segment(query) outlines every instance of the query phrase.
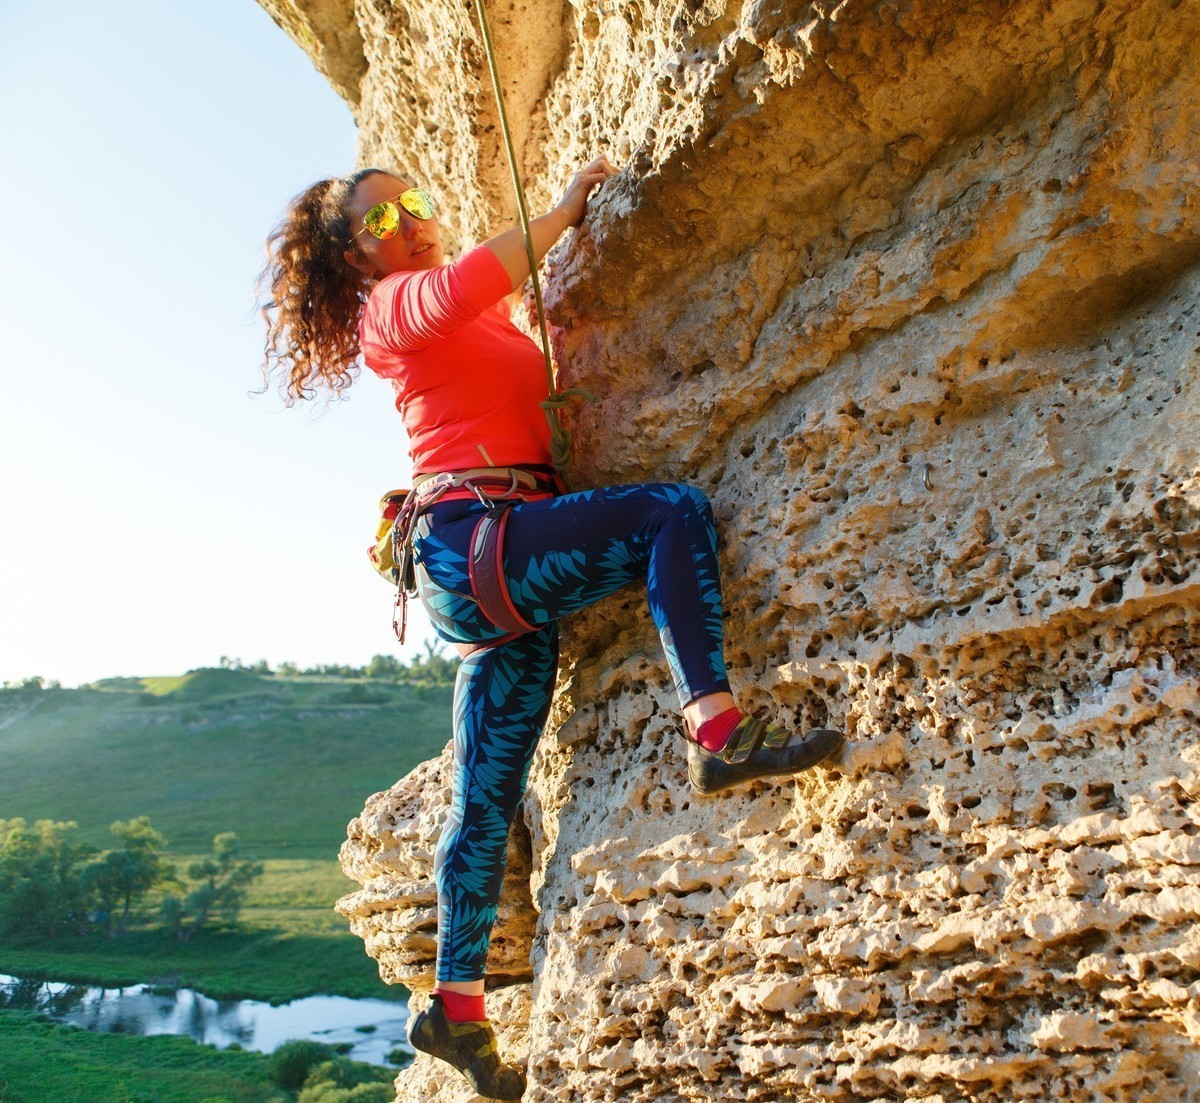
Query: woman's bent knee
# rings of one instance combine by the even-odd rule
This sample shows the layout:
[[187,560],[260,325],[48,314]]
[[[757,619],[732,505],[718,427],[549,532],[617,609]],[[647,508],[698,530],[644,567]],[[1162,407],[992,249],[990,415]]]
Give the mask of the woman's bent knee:
[[709,497],[703,490],[686,483],[666,484],[677,498],[683,507],[692,509],[702,517],[708,519],[712,517],[712,507]]

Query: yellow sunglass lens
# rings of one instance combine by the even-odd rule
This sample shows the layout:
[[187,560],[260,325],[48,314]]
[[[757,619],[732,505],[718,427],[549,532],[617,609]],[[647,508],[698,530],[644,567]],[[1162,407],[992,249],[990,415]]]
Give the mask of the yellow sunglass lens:
[[425,220],[432,217],[434,209],[431,197],[423,191],[416,189],[412,189],[403,193],[399,198],[399,202],[410,214],[419,219]]
[[394,236],[398,230],[400,223],[400,217],[399,212],[394,203],[389,201],[372,206],[366,213],[364,220],[366,230],[375,237],[382,240],[387,240]]
[[[379,240],[387,240],[394,236],[399,230],[401,219],[397,201],[390,200],[372,206],[366,213],[364,220],[364,228]],[[432,217],[434,210],[432,199],[424,192],[418,189],[410,189],[397,197],[399,204],[412,216],[418,219],[426,220]]]

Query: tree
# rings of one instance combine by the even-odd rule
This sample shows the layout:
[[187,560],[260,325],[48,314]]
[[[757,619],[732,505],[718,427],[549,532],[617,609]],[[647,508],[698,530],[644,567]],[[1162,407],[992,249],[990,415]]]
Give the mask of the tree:
[[160,855],[168,841],[153,828],[147,816],[140,816],[128,821],[115,821],[109,830],[124,846],[106,852],[91,862],[82,872],[84,888],[93,895],[102,922],[109,937],[116,937],[125,931],[132,908],[148,891],[172,872],[172,866]]
[[83,932],[87,927],[88,896],[81,874],[84,863],[95,854],[95,850],[74,840],[77,824],[72,821],[37,820],[31,827],[24,819],[0,820],[0,928],[12,932],[31,933],[38,930],[52,938],[65,927]]
[[365,676],[370,679],[394,678],[398,677],[404,667],[395,656],[376,654],[365,667]]
[[47,688],[58,687],[56,682],[47,683],[44,677],[34,674],[19,681],[5,681],[0,686],[4,691],[27,692],[37,693]]
[[231,926],[236,923],[246,886],[263,872],[263,863],[238,859],[238,837],[232,831],[214,836],[212,856],[189,863],[186,873],[193,884],[184,896],[170,895],[163,900],[163,914],[179,942],[187,942],[213,918],[219,918]]
[[428,640],[425,643],[424,654],[416,658],[409,664],[407,681],[426,681],[436,684],[449,684],[455,681],[459,663],[457,658],[451,658],[442,651],[441,645]]

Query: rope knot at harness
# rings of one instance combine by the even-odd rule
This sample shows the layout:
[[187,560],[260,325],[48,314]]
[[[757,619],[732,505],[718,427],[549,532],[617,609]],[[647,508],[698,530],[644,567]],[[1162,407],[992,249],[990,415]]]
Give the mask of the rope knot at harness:
[[572,388],[561,392],[552,391],[551,396],[538,404],[545,411],[551,434],[551,459],[556,470],[563,476],[570,459],[572,440],[572,434],[563,427],[557,417],[556,411],[566,407],[571,398],[582,398],[590,402],[597,401],[596,395],[582,388]]

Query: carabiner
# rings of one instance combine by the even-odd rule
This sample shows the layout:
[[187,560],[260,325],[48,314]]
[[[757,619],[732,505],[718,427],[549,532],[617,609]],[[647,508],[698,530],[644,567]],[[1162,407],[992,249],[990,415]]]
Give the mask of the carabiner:
[[475,480],[470,480],[465,484],[472,490],[483,505],[489,509],[495,509],[495,503],[479,486]]

